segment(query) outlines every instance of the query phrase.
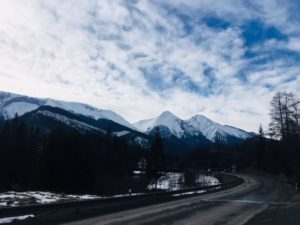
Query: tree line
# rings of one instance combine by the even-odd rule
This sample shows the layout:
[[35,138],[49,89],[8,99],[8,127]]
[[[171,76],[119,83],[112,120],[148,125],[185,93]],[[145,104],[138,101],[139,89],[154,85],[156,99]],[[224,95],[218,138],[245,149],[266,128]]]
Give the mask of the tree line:
[[125,192],[133,185],[132,172],[141,156],[142,152],[139,147],[128,145],[126,140],[121,139],[114,136],[109,133],[105,135],[99,134],[85,134],[75,130],[71,132],[60,128],[45,135],[38,127],[31,127],[27,125],[18,117],[5,122],[0,132],[0,191],[17,190],[21,191],[30,190],[43,190],[68,193],[82,193],[109,194]]

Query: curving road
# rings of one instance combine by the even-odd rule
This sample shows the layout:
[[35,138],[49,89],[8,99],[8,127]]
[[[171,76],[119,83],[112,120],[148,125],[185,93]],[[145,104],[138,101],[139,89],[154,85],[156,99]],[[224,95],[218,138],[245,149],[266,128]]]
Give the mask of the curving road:
[[245,224],[251,218],[265,209],[270,205],[290,204],[285,202],[283,197],[286,192],[284,185],[269,178],[263,178],[246,176],[242,176],[245,181],[242,185],[231,189],[215,193],[194,197],[158,204],[101,216],[65,224],[63,225],[124,225],[128,224],[133,225],[158,225],[162,224],[195,225],[231,225]]

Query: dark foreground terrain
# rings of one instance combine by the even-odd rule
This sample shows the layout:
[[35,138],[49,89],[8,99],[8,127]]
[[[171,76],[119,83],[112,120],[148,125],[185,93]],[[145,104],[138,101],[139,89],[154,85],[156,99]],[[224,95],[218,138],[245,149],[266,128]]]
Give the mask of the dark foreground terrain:
[[217,225],[223,225],[256,224],[300,224],[296,222],[286,223],[287,220],[293,220],[288,216],[298,216],[298,203],[289,201],[292,193],[291,188],[287,185],[270,178],[253,177],[249,176],[243,176],[245,182],[240,186],[227,190],[200,196],[183,199],[175,201],[148,206],[116,213],[91,218],[64,224],[81,225],[122,225],[126,224],[135,225],[142,224],[146,225],[175,224],[208,225],[212,224]]

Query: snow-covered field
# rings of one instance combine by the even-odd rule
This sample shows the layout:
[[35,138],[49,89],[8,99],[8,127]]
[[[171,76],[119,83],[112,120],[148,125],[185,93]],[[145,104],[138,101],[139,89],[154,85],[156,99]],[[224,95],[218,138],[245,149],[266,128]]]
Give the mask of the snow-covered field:
[[57,202],[68,201],[78,200],[91,199],[101,198],[100,196],[90,195],[75,195],[57,194],[49,192],[40,192],[36,191],[22,192],[9,191],[9,192],[0,193],[0,207],[13,206],[18,206],[36,204],[44,204]]
[[[164,190],[179,190],[183,188],[184,188],[184,174],[182,173],[174,173],[170,172],[160,177],[157,183],[157,189]],[[195,182],[198,187],[215,185],[220,184],[219,180],[215,177],[202,175],[201,174],[196,176],[196,178]],[[154,190],[155,188],[155,182],[153,181],[148,185],[147,189],[150,190]]]

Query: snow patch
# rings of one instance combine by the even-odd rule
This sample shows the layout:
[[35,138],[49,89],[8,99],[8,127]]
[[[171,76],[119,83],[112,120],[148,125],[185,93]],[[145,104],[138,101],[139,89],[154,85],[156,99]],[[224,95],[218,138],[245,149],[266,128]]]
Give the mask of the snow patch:
[[19,192],[12,191],[8,192],[0,193],[0,206],[5,207],[9,206],[10,207],[26,205],[39,204],[45,204],[57,202],[69,201],[80,200],[91,199],[95,199],[102,198],[101,196],[91,195],[72,195],[60,194],[48,192],[31,191],[25,192]]
[[152,181],[147,187],[148,190],[155,190],[155,188],[162,190],[171,190],[173,191],[182,189],[183,184],[184,182],[184,178],[183,173],[177,173],[169,172],[159,178],[157,182],[157,184],[155,184],[155,181]]
[[195,182],[201,186],[208,186],[219,185],[220,183],[220,181],[216,178],[212,176],[201,175],[201,174],[196,176],[196,180]]
[[5,107],[4,117],[7,119],[14,118],[17,113],[20,116],[26,113],[34,110],[38,108],[39,107],[38,105],[26,102],[13,102]]
[[11,223],[17,220],[24,220],[29,218],[33,218],[35,216],[31,214],[30,215],[26,215],[13,217],[0,218],[0,224],[4,224]]
[[[183,189],[185,186],[184,182],[185,182],[183,173],[178,173],[168,172],[159,178],[157,182],[157,186],[156,188],[162,190],[169,190],[174,191]],[[195,185],[196,187],[200,187],[211,186],[220,184],[220,182],[217,178],[200,174],[198,176],[197,174],[195,181]],[[155,186],[156,186],[155,181],[152,181],[147,187],[148,190],[155,190]]]
[[144,194],[145,193],[129,193],[127,194],[121,194],[112,196],[112,198],[119,198],[131,196],[136,196]]
[[207,191],[205,190],[199,190],[195,191],[185,192],[179,194],[175,194],[173,195],[174,197],[188,195],[192,195],[197,194],[204,193]]
[[42,204],[46,204],[60,202],[65,202],[85,200],[98,199],[119,198],[127,196],[134,196],[143,194],[145,193],[133,193],[121,194],[110,196],[106,196],[90,195],[86,194],[82,195],[66,194],[61,194],[49,192],[33,191],[24,192],[20,192],[10,191],[11,192],[0,193],[0,208],[3,207],[13,207],[31,205]]
[[118,137],[120,137],[126,135],[130,133],[129,131],[121,131],[119,132],[114,132],[113,134],[117,136]]

